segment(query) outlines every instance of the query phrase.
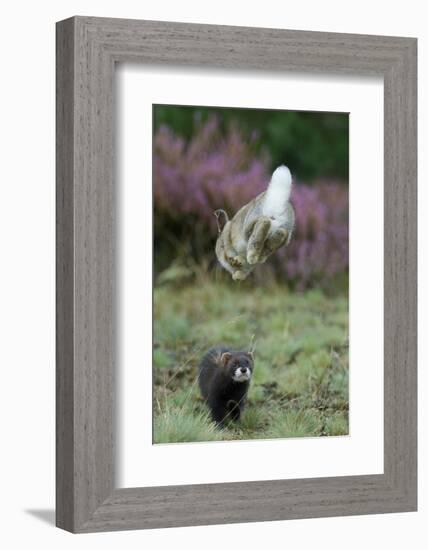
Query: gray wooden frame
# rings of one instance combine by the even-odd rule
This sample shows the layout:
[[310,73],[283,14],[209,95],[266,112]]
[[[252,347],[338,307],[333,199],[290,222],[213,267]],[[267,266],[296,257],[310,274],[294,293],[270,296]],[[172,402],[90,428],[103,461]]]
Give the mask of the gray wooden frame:
[[[149,528],[407,511],[417,510],[416,275],[416,39],[406,38],[96,18],[75,17],[57,23],[57,464],[57,526],[73,532]],[[116,62],[212,67],[256,71],[331,72],[358,75],[381,75],[384,79],[385,272],[384,355],[384,474],[376,475],[166,487],[117,489],[114,485],[115,434],[114,430],[115,296],[115,197],[113,161],[114,155],[114,68]]]

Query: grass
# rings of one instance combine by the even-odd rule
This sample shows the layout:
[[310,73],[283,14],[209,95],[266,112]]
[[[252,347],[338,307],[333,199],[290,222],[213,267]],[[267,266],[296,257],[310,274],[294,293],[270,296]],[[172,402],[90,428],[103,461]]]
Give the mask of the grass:
[[[328,297],[318,290],[310,290],[303,293],[291,292],[280,286],[254,288],[246,284],[214,283],[205,280],[191,286],[177,288],[168,284],[155,288],[154,301],[154,442],[158,443],[344,435],[348,433],[348,303],[346,296]],[[240,422],[219,431],[210,419],[207,408],[200,396],[197,381],[197,364],[204,352],[212,346],[222,343],[241,348],[249,347],[253,339],[256,345],[254,374],[249,393],[248,403]]]

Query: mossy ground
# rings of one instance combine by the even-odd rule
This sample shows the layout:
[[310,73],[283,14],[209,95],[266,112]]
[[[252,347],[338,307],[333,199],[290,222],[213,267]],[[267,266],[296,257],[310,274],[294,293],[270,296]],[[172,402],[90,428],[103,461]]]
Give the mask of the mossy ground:
[[[348,433],[348,303],[346,295],[328,296],[317,290],[310,290],[300,293],[288,290],[282,286],[262,287],[210,282],[206,281],[179,288],[169,285],[157,287],[154,292],[154,442],[159,443],[344,435]],[[219,430],[210,420],[206,406],[200,396],[197,381],[197,365],[204,352],[214,345],[222,343],[241,348],[247,347],[255,340],[255,368],[247,406],[240,422]]]

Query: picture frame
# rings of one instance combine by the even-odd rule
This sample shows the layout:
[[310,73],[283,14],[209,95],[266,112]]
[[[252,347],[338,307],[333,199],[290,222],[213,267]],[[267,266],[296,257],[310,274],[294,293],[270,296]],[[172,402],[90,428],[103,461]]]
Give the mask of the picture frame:
[[[416,323],[417,211],[416,198],[417,158],[417,41],[413,38],[377,36],[84,17],[74,17],[57,23],[56,61],[57,79],[56,182],[57,188],[56,301],[57,305],[56,374],[56,526],[77,533],[129,529],[154,528],[412,511],[417,510],[417,420]],[[115,458],[115,294],[116,272],[115,262],[114,77],[115,64],[121,62],[276,72],[287,71],[381,76],[384,80],[384,297],[384,473],[372,475],[117,489],[114,484]]]

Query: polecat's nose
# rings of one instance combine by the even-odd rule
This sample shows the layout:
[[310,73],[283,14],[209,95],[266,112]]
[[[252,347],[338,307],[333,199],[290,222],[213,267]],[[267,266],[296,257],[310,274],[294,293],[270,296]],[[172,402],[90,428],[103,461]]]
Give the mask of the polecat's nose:
[[242,367],[240,368],[241,372],[242,373],[246,373],[247,369],[246,367]]

